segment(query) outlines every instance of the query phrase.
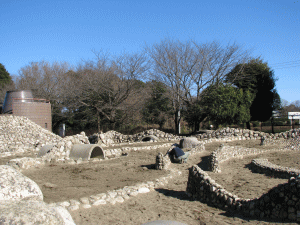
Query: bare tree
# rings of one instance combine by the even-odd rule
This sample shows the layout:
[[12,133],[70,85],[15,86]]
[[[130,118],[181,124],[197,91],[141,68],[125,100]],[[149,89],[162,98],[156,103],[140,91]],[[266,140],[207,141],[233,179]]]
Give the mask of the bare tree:
[[139,78],[147,71],[146,62],[146,58],[141,54],[125,55],[118,57],[114,60],[110,60],[98,53],[96,61],[87,61],[77,67],[77,71],[78,79],[73,80],[79,86],[72,95],[74,99],[73,103],[77,103],[77,107],[84,106],[94,110],[96,114],[98,131],[100,131],[101,116],[107,120],[112,124],[116,123],[117,116],[119,112],[128,108],[128,103],[126,100],[132,95],[139,90]]
[[227,73],[238,64],[245,61],[247,53],[235,44],[228,44],[225,48],[215,42],[204,44],[198,44],[195,42],[189,41],[185,42],[175,41],[169,39],[165,39],[159,43],[155,44],[151,47],[146,47],[148,53],[153,62],[153,74],[155,78],[163,82],[169,86],[171,90],[175,120],[176,133],[180,133],[180,122],[181,118],[180,113],[183,104],[190,105],[197,101],[201,100],[201,92],[212,83],[222,81]]
[[182,98],[187,94],[186,89],[189,89],[190,85],[190,74],[193,69],[193,64],[191,58],[193,58],[193,48],[191,42],[183,43],[166,39],[157,44],[154,44],[151,48],[147,46],[147,51],[153,63],[153,74],[156,79],[164,83],[170,87],[172,98],[172,104],[174,112],[174,118],[176,133],[180,133],[180,123],[181,119],[180,110],[182,106]]
[[296,106],[294,107],[300,108],[300,100],[297,100],[292,103]]
[[64,79],[64,75],[70,70],[70,65],[65,62],[55,62],[51,64],[45,61],[39,62],[31,62],[28,66],[22,67],[19,71],[19,77],[17,78],[16,85],[17,89],[21,90],[22,89],[29,89],[33,90],[35,97],[44,98],[51,100],[58,100],[59,95],[62,83]]
[[[39,62],[30,62],[28,66],[22,67],[19,71],[19,75],[16,80],[16,88],[19,90],[32,90],[34,98],[40,98],[50,100],[51,104],[52,112],[53,117],[62,117],[62,109],[66,106],[63,104],[64,100],[64,92],[69,84],[66,84],[65,76],[71,68],[69,64],[65,62],[55,62],[51,64],[45,61]],[[59,119],[55,118],[52,120],[53,122],[53,127],[57,126],[59,122]]]

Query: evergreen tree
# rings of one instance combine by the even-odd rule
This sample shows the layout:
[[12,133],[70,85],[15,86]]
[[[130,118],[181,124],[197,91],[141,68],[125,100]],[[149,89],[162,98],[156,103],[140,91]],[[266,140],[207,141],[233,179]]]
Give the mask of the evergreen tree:
[[0,63],[0,103],[2,103],[3,102],[7,91],[15,89],[14,88],[14,83],[10,75],[5,68],[3,64]]
[[10,74],[8,73],[3,64],[0,63],[0,88],[2,89],[6,84],[10,84],[12,81]]
[[226,81],[231,83],[235,85],[239,88],[245,90],[243,91],[249,90],[254,96],[254,98],[250,108],[251,117],[247,124],[247,128],[250,128],[250,121],[265,121],[269,119],[272,115],[272,111],[280,108],[280,98],[275,88],[275,84],[276,80],[273,72],[268,65],[259,58],[250,60],[246,65],[241,64],[237,65],[226,77]]
[[188,122],[189,126],[192,127],[194,132],[198,131],[200,128],[200,123],[205,119],[207,115],[203,107],[202,106],[200,101],[196,101],[192,104],[190,104],[186,106],[186,110],[183,111],[183,115],[186,122]]
[[165,86],[162,82],[152,81],[152,90],[151,97],[147,100],[146,101],[144,108],[142,112],[144,121],[151,124],[158,124],[161,130],[169,115],[167,114],[169,113],[171,109],[170,105],[170,101],[166,94],[167,91]]
[[213,84],[206,89],[203,98],[201,102],[206,113],[208,119],[214,122],[215,126],[218,127],[218,125],[223,124],[227,125],[232,124],[242,123],[250,120],[250,106],[253,99],[253,94],[251,94],[249,90],[244,91],[233,86],[228,84],[222,84]]

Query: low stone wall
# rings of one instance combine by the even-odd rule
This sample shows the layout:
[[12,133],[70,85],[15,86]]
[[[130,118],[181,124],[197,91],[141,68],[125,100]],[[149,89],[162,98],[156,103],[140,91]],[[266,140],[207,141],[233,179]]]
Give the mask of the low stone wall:
[[257,154],[264,153],[272,151],[285,151],[289,149],[285,148],[281,148],[273,149],[269,150],[265,149],[247,148],[235,146],[231,146],[221,145],[219,148],[212,152],[210,156],[209,165],[210,170],[217,173],[221,172],[220,164],[223,162],[233,158],[241,158],[245,156],[255,155]]
[[189,174],[186,193],[191,197],[202,202],[215,207],[227,210],[234,210],[238,211],[244,215],[249,217],[270,218],[279,221],[295,221],[300,222],[300,178],[291,177],[288,182],[289,183],[281,184],[273,188],[267,193],[256,199],[241,199],[237,196],[226,191],[222,186],[218,184],[212,179],[208,175],[205,171],[201,170],[198,166],[195,165],[189,169]]
[[164,170],[168,169],[170,164],[171,164],[171,161],[169,155],[167,154],[164,155],[163,153],[159,152],[157,156],[156,155],[156,160],[155,169],[159,170],[163,170],[164,168]]
[[229,139],[235,137],[240,137],[242,141],[243,140],[256,139],[263,137],[267,139],[274,139],[285,138],[283,139],[293,138],[299,136],[300,132],[300,128],[280,133],[272,134],[262,132],[258,131],[254,131],[246,129],[231,128],[227,127],[228,128],[224,128],[213,131],[208,131],[208,133],[201,134],[197,134],[196,137],[199,139],[203,139],[218,138],[216,139],[223,138],[227,138]]
[[[14,159],[10,160],[7,164],[13,167],[18,170],[25,170],[31,168],[36,168],[49,164],[54,163],[71,164],[75,164],[86,163],[89,161],[84,161],[80,158],[76,160],[71,159],[67,158],[63,160],[53,160],[56,158],[53,158],[50,154],[50,157],[48,156],[47,155],[51,153],[53,150],[51,152],[46,154],[46,155],[46,157],[38,158],[34,158],[26,157]],[[133,147],[128,147],[118,148],[114,149],[104,150],[105,159],[117,158],[131,151],[149,150],[153,150],[159,148],[167,147],[171,146],[171,142],[170,144],[167,143],[165,144],[151,146]],[[104,159],[96,158],[91,158],[90,161],[101,161]],[[79,140],[75,138],[75,140],[77,140],[78,141]]]
[[106,157],[110,158],[114,157],[118,157],[122,155],[124,153],[132,151],[147,150],[152,150],[165,147],[169,147],[173,144],[171,143],[160,144],[158,143],[157,145],[149,146],[131,147],[125,147],[110,149],[108,150],[104,150],[105,154]]
[[264,159],[260,158],[258,159],[253,159],[251,163],[251,170],[254,172],[263,173],[269,176],[277,177],[281,178],[285,178],[296,177],[300,175],[300,170],[298,169],[291,168],[279,166],[269,162],[268,159]]
[[110,146],[114,144],[123,143],[136,142],[140,142],[144,139],[142,138],[151,137],[149,138],[153,140],[151,141],[167,141],[169,142],[178,140],[182,137],[171,134],[155,129],[151,129],[146,131],[132,135],[125,135],[115,131],[109,131],[105,133],[96,133],[88,137],[91,143],[99,144],[103,144],[107,146]]
[[169,174],[163,177],[158,178],[154,181],[150,181],[143,183],[137,184],[133,186],[127,186],[123,188],[109,191],[105,193],[101,193],[87,197],[85,197],[78,199],[72,199],[67,201],[48,204],[54,206],[61,206],[65,207],[70,211],[74,211],[82,208],[86,209],[95,206],[99,206],[101,205],[122,203],[126,200],[139,194],[147,193],[156,188],[163,187],[166,183],[175,176],[181,175],[181,171],[171,169]]

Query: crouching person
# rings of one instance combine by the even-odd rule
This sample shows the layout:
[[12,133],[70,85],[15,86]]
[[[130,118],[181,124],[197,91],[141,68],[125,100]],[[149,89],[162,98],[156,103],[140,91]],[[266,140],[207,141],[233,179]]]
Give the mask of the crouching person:
[[167,154],[169,154],[169,156],[172,162],[179,163],[187,163],[188,158],[189,156],[189,152],[185,152],[175,144],[176,145],[174,145],[168,150]]

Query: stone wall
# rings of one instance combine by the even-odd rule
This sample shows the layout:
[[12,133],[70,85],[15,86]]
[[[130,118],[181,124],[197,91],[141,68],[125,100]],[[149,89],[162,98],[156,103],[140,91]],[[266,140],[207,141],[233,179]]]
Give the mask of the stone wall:
[[228,128],[224,128],[213,131],[208,131],[208,133],[200,134],[198,134],[195,136],[199,139],[203,139],[218,138],[216,139],[222,138],[226,138],[228,139],[235,138],[239,137],[238,141],[239,140],[260,139],[261,137],[265,137],[267,139],[274,139],[285,138],[283,139],[293,138],[300,135],[300,128],[280,133],[272,134],[262,132],[258,131],[254,131],[246,129],[232,128],[226,127]]
[[127,186],[116,190],[112,190],[105,193],[101,193],[89,196],[90,197],[83,197],[79,199],[73,199],[66,201],[49,204],[54,207],[61,206],[66,207],[69,211],[73,211],[77,210],[81,208],[86,209],[96,206],[110,204],[122,203],[126,200],[130,199],[130,198],[140,194],[147,193],[156,188],[160,188],[169,182],[169,180],[176,176],[181,175],[181,171],[170,169],[168,175],[159,178],[154,181],[149,181],[142,183],[137,184],[133,186]]
[[[60,154],[59,147],[55,147],[51,152],[40,158],[34,158],[26,157],[14,159],[10,160],[7,164],[13,167],[18,170],[25,170],[31,168],[37,168],[45,165],[51,163],[76,164],[85,163],[81,158],[74,160],[66,157],[61,159],[62,158],[55,158],[56,154]],[[159,148],[169,147],[171,144],[160,144],[152,146],[132,147],[126,147],[104,150],[105,160],[107,159],[116,158],[127,155],[130,151],[153,150]],[[72,146],[69,142],[72,137],[73,139],[72,145],[74,142],[75,144],[83,138],[83,140],[86,140],[86,136],[74,135],[76,136],[69,136],[67,139],[69,144],[66,144],[71,147]],[[96,158],[91,158],[90,161],[101,161],[104,159]],[[63,147],[65,145],[60,145]]]
[[147,146],[131,147],[127,147],[117,148],[105,150],[104,149],[105,155],[108,158],[112,158],[119,157],[123,154],[132,151],[149,150],[153,150],[159,148],[169,147],[172,144],[167,144],[168,143],[164,144],[159,144],[151,146]]
[[247,148],[235,146],[231,146],[221,145],[220,147],[211,153],[209,162],[209,166],[210,170],[217,173],[221,172],[221,169],[220,164],[223,162],[233,158],[240,158],[245,156],[254,155],[261,153],[270,151],[270,150],[251,148]]
[[157,138],[153,141],[168,141],[166,142],[176,141],[180,139],[182,137],[171,134],[155,129],[151,129],[146,131],[132,135],[124,135],[118,132],[114,131],[109,131],[105,133],[96,133],[90,136],[89,137],[90,142],[93,143],[103,144],[107,146],[109,146],[120,143],[139,142],[143,140],[143,138],[149,137],[153,136]]
[[169,155],[167,154],[164,155],[163,153],[159,152],[157,156],[156,155],[156,160],[155,169],[159,170],[168,169],[168,168],[171,163],[171,161]]
[[277,177],[282,178],[298,177],[300,175],[300,171],[299,169],[284,167],[273,164],[268,161],[268,159],[264,159],[261,158],[257,159],[253,159],[251,162],[251,167],[250,167],[253,172],[263,173],[268,175],[269,176]]
[[[278,148],[268,150],[268,149],[245,148],[244,147],[232,146],[221,145],[219,148],[212,152],[210,156],[209,165],[210,170],[217,173],[221,172],[220,164],[223,162],[228,160],[232,158],[241,158],[245,156],[255,155],[257,154],[264,153],[272,151],[284,151],[295,150],[299,150],[300,139],[296,138],[292,138],[285,141],[285,146],[283,147],[278,146]],[[269,142],[270,146],[272,144],[279,144],[278,140],[274,140],[271,142]]]
[[282,221],[286,222],[287,220],[300,222],[300,178],[290,178],[288,182],[284,184],[281,184],[273,188],[267,193],[256,199],[241,199],[237,196],[225,190],[222,186],[218,184],[212,179],[208,175],[205,171],[201,170],[198,166],[195,165],[189,169],[189,174],[186,193],[191,197],[202,202],[215,207],[227,210],[234,210],[238,211],[244,215],[250,217],[269,218],[274,219],[277,221]]

